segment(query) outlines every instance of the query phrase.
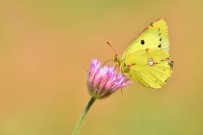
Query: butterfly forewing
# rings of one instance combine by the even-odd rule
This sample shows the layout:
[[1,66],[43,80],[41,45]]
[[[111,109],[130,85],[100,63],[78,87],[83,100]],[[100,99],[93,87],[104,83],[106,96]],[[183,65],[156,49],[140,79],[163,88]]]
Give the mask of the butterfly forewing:
[[168,28],[165,21],[162,19],[161,19],[157,21],[148,26],[137,38],[133,40],[124,52],[122,56],[122,60],[124,60],[132,53],[136,52],[136,51],[148,48],[155,49],[160,49],[168,52],[169,50],[168,32]]

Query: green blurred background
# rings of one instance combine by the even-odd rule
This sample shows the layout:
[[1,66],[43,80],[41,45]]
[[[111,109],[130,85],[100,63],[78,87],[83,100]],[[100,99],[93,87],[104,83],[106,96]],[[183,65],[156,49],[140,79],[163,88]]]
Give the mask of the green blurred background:
[[203,2],[200,0],[188,0],[184,1],[170,0],[157,1],[143,0],[138,1],[132,0],[90,0],[86,1],[54,0],[2,0],[0,6],[0,110],[0,135],[70,135],[80,114],[90,97],[87,92],[86,85],[86,72],[92,57],[97,58],[103,62],[111,58],[114,53],[110,47],[106,44],[108,40],[121,55],[130,41],[152,22],[160,18],[164,18],[168,23],[170,35],[170,52],[175,63],[174,74],[168,82],[166,86],[160,90],[155,90],[143,87],[136,82],[123,90],[123,95],[119,91],[107,99],[98,101],[94,104],[87,117],[84,125],[81,131],[80,135],[202,135],[203,133],[203,65],[203,26]]

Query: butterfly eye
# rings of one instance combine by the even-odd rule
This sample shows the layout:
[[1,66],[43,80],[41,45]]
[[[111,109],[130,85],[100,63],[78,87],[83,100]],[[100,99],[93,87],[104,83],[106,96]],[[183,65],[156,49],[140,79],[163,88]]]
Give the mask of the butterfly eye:
[[141,44],[144,45],[145,43],[145,41],[143,40],[141,40]]

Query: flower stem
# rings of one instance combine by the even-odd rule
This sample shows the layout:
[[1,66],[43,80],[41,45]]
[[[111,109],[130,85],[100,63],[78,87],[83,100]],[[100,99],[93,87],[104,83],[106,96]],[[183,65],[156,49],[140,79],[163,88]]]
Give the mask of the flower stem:
[[77,135],[78,134],[82,124],[87,113],[92,105],[95,101],[96,99],[92,97],[85,108],[81,115],[79,120],[78,123],[77,123],[72,135]]

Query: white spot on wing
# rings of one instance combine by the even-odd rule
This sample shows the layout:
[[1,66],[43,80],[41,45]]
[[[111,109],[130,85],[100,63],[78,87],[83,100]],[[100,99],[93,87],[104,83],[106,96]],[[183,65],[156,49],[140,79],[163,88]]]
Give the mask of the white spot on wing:
[[154,60],[150,58],[148,61],[148,65],[153,66],[155,64]]

